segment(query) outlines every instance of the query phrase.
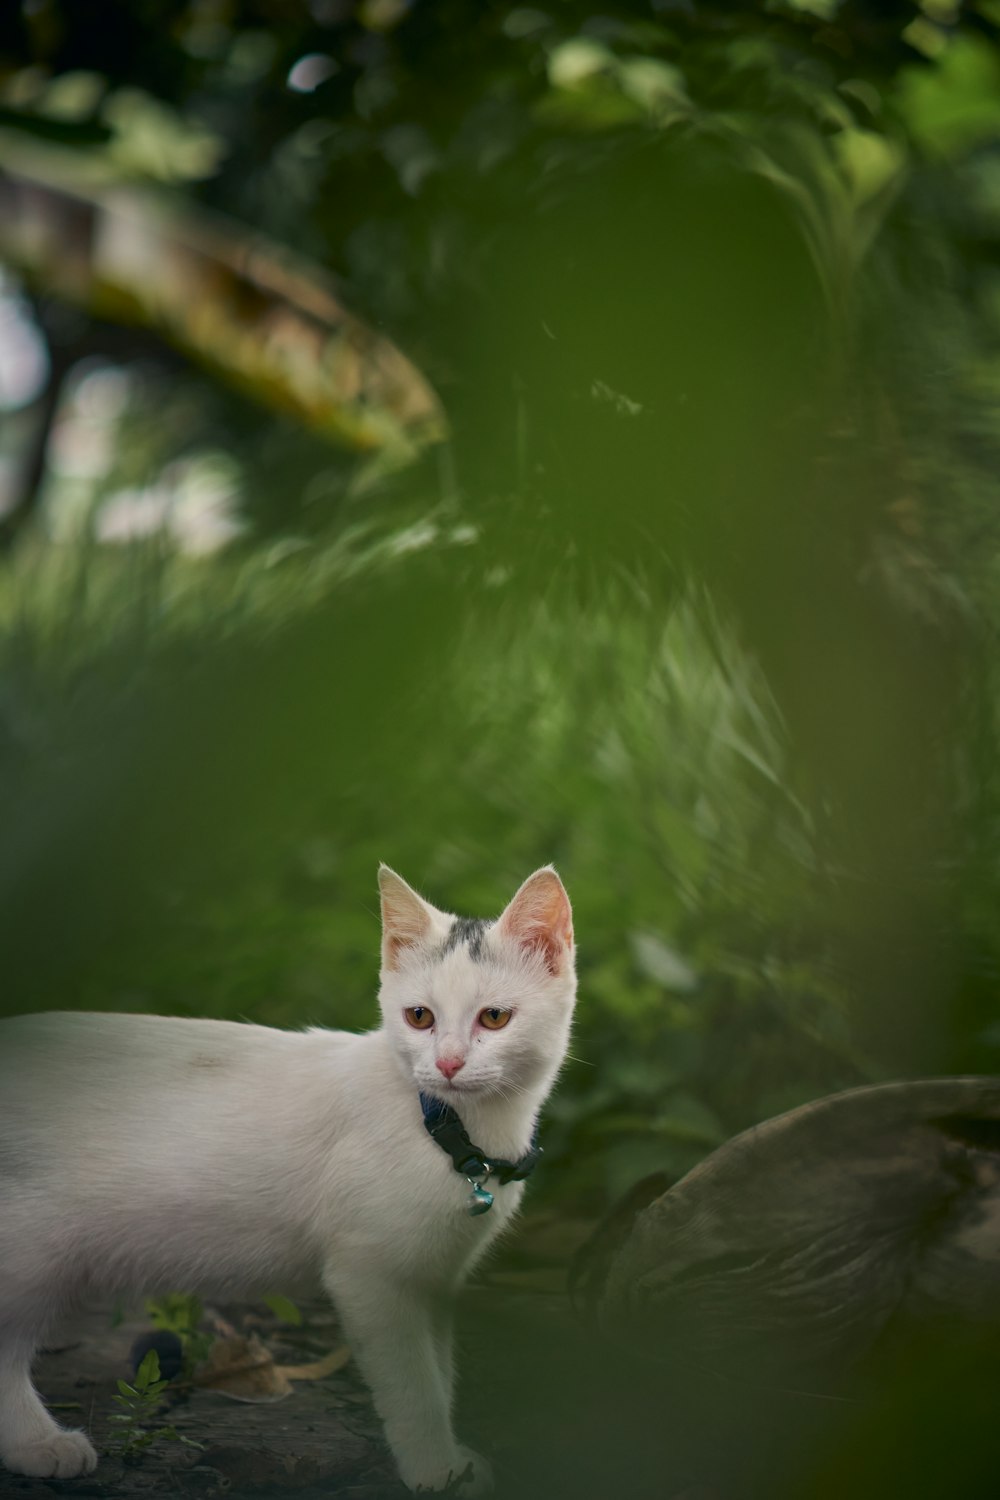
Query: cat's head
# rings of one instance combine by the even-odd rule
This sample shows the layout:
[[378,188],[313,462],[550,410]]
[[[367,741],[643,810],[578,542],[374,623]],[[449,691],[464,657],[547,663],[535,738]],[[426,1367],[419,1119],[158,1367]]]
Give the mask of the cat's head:
[[384,1025],[400,1063],[419,1089],[460,1106],[464,1096],[509,1096],[550,1083],[561,1065],[567,1045],[576,989],[572,916],[567,894],[553,867],[542,868],[528,878],[496,921],[457,918],[430,905],[385,864],[379,871],[382,920],[381,1006]]

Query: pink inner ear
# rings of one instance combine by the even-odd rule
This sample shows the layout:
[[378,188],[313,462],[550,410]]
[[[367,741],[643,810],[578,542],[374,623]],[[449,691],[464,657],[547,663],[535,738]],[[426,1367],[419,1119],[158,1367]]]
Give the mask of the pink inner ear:
[[558,877],[547,875],[532,881],[517,895],[500,922],[502,930],[528,950],[540,952],[550,973],[555,976],[561,972],[567,951],[573,944],[572,918],[568,899]]
[[532,932],[526,932],[522,939],[522,946],[530,950],[538,951],[543,958],[548,972],[554,976],[561,972],[566,948],[572,939],[562,940],[549,928],[539,928]]
[[417,946],[426,940],[431,930],[431,919],[428,909],[418,896],[398,877],[389,872],[381,878],[381,904],[383,935],[383,962],[388,969],[396,968],[404,950]]
[[416,940],[411,937],[397,934],[387,936],[385,942],[385,961],[388,968],[395,969],[398,965],[399,958],[405,950],[415,946]]

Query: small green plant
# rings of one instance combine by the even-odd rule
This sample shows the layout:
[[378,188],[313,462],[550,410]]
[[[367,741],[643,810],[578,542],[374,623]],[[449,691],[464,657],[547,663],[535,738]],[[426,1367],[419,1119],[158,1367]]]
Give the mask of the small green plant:
[[284,1322],[295,1327],[301,1326],[303,1320],[301,1311],[295,1302],[282,1294],[270,1294],[263,1298],[264,1303],[275,1316]]
[[202,1304],[196,1295],[183,1293],[168,1293],[161,1298],[147,1300],[145,1306],[147,1314],[155,1328],[174,1333],[180,1340],[183,1349],[185,1374],[189,1373],[205,1359],[213,1341],[212,1335],[199,1329],[203,1314]]
[[152,1348],[146,1354],[137,1370],[132,1384],[122,1379],[117,1380],[118,1392],[112,1399],[122,1409],[112,1414],[110,1421],[117,1424],[117,1439],[112,1445],[112,1452],[126,1460],[136,1459],[150,1444],[160,1439],[167,1439],[196,1447],[201,1446],[180,1435],[171,1425],[149,1426],[157,1416],[164,1391],[169,1383],[161,1378],[158,1355]]

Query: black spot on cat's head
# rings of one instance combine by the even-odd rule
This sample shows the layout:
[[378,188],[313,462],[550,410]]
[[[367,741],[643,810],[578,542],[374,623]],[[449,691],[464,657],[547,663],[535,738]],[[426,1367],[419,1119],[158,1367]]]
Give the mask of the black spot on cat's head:
[[468,949],[469,957],[478,962],[483,956],[483,945],[486,933],[491,924],[486,919],[476,919],[456,918],[440,950],[442,956],[455,950],[463,943]]

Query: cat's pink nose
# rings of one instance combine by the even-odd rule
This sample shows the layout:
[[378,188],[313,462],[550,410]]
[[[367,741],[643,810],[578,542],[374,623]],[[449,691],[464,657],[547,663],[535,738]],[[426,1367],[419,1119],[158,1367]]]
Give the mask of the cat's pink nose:
[[454,1076],[464,1065],[465,1059],[461,1057],[441,1057],[436,1060],[436,1065],[439,1071],[444,1075],[446,1079],[451,1080]]

